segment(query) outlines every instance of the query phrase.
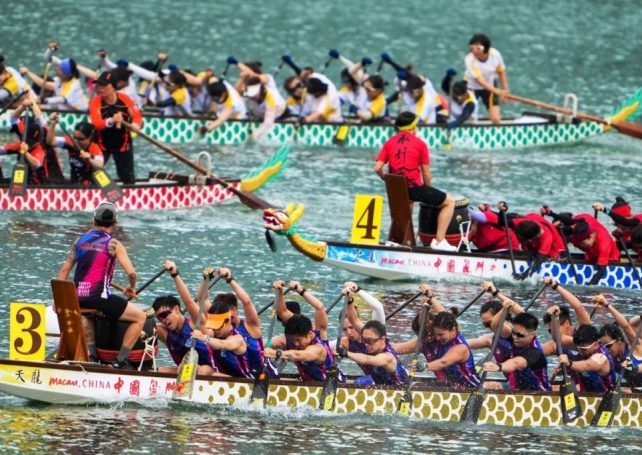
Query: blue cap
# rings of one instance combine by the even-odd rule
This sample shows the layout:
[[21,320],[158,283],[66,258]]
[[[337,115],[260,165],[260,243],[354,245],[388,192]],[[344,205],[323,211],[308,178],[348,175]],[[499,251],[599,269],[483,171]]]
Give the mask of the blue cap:
[[67,77],[70,77],[72,74],[72,60],[69,58],[62,60],[60,64],[60,69],[63,74]]

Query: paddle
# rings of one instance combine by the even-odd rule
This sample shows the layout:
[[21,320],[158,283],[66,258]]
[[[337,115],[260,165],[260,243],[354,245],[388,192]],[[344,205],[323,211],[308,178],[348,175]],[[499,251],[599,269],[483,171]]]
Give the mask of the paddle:
[[[464,409],[460,418],[460,422],[477,423],[482,409],[485,396],[485,391],[483,387],[484,382],[487,372],[483,371],[480,376],[480,384],[475,390],[471,391],[465,404]],[[492,360],[494,352],[497,346],[504,323],[508,314],[508,310],[506,307],[502,312],[497,329],[495,331],[490,351],[484,359],[482,363],[488,362]]]
[[579,285],[583,284],[583,280],[580,280],[573,258],[568,246],[568,242],[565,234],[563,228],[558,227],[558,231],[562,239],[566,250],[568,255],[568,259],[574,276],[577,284]]
[[[90,165],[92,169],[91,175],[92,179],[109,202],[115,203],[123,197],[124,193],[118,184],[113,181],[103,168],[98,168],[93,164],[91,163],[91,159],[87,159],[87,161]],[[80,151],[85,151],[73,135],[68,132],[68,131],[62,123],[58,123],[64,133],[71,139],[75,146]]]
[[[43,103],[45,96],[47,80],[51,67],[51,62],[52,61],[48,60],[45,66],[42,79],[42,86],[38,98],[38,103],[41,104]],[[51,51],[50,56],[57,50],[57,44],[53,42],[54,46],[50,46],[49,50]]]
[[23,92],[22,94],[18,94],[14,96],[6,106],[0,110],[0,116],[1,116],[8,110],[13,107],[18,100],[25,94]]
[[457,316],[457,318],[459,317],[466,311],[478,300],[487,292],[486,290],[482,290],[461,310]]
[[[192,394],[197,371],[198,359],[198,354],[196,351],[196,340],[192,338],[190,349],[181,362],[177,371],[177,377],[173,394],[173,399],[182,398],[189,398]],[[199,326],[204,313],[204,305],[208,295],[208,289],[209,285],[212,280],[212,276],[208,275],[204,280],[206,285],[198,302],[199,308],[199,312],[196,321],[192,320],[195,329]]]
[[[129,301],[132,300],[138,296],[140,292],[141,292],[158,279],[161,275],[167,271],[164,267],[152,277],[143,284],[135,291],[136,297],[132,297],[128,298]],[[124,292],[126,288],[119,284],[112,282],[111,286],[117,289],[122,292]]]
[[574,113],[572,110],[549,104],[539,101],[508,93],[503,96],[509,99],[526,104],[529,104],[538,107],[567,115],[574,115],[579,118],[590,121],[599,123],[613,127],[621,133],[635,138],[642,139],[642,125],[638,125],[630,122],[612,122],[603,118],[578,112]]
[[[267,304],[258,311],[257,314],[260,315],[263,313],[273,305],[275,304],[276,300],[274,300]],[[290,289],[286,289],[283,295],[285,296],[286,295],[292,290]]]
[[[326,378],[324,382],[323,388],[320,399],[320,404],[319,409],[326,411],[331,411],[334,409],[336,400],[336,394],[339,378],[339,369],[338,364],[341,356],[335,355],[332,362],[330,369],[326,374]],[[346,315],[347,306],[349,301],[349,296],[345,295],[343,307],[339,322],[337,339],[335,346],[340,346],[343,333],[343,326]]]
[[517,276],[515,261],[514,252],[510,235],[506,214],[508,207],[505,202],[500,202],[499,206],[500,214],[506,237],[509,253],[513,278]]
[[547,284],[543,284],[540,288],[534,295],[531,299],[528,304],[524,309],[524,312],[527,312],[541,294],[544,292],[548,285]]
[[[11,198],[16,197],[23,197],[27,194],[28,173],[28,169],[25,156],[21,153],[20,153],[17,161],[13,168],[10,182],[9,195]],[[24,130],[22,139],[22,143],[26,143],[27,134],[29,123],[29,116],[27,113],[24,118]]]
[[408,300],[397,307],[393,312],[386,316],[385,320],[387,321],[390,319],[412,302],[422,295],[423,294],[420,290]]
[[[423,344],[423,335],[425,327],[425,321],[430,304],[422,304],[422,308],[420,314],[420,325],[416,340],[416,345],[411,362],[409,363],[408,376],[401,399],[398,406],[398,413],[405,416],[409,415],[412,408],[413,402],[411,390],[413,386],[416,372],[419,353]],[[481,295],[485,292],[484,290]]]
[[[612,390],[608,390],[603,397],[597,410],[596,413],[591,422],[591,426],[605,427],[611,425],[615,416],[619,409],[622,394],[621,387],[621,383],[624,376],[624,368],[617,374],[615,386]],[[630,351],[629,362],[631,361],[630,357],[634,353],[642,333],[642,322],[637,330],[635,338],[631,346]]]
[[637,267],[633,261],[631,257],[627,247],[624,241],[620,232],[616,232],[615,236],[620,244],[620,247],[624,252],[628,261],[633,269],[635,275],[640,285],[641,290],[642,288],[642,278]]
[[342,293],[337,296],[337,297],[328,307],[325,311],[328,313],[333,309],[336,304],[340,301],[343,296],[343,294]]
[[[270,378],[269,369],[269,359],[264,355],[262,370],[256,377],[254,382],[250,399],[251,404],[257,403],[260,404],[267,405],[267,400],[269,389],[269,382]],[[272,337],[273,335],[277,313],[276,308],[273,308],[270,319],[270,323],[268,333],[266,340],[265,348],[271,348]],[[275,290],[275,296],[274,301],[275,303],[279,295],[278,290]]]
[[253,209],[267,209],[275,206],[253,194],[234,187],[230,183],[215,176],[198,164],[194,163],[182,154],[166,145],[154,139],[138,128],[123,120],[122,124],[127,128],[135,132],[141,137],[189,166],[201,174],[206,176],[218,184],[229,190],[238,196],[242,203]]
[[[582,415],[582,410],[575,382],[569,379],[567,369],[565,364],[561,364],[563,382],[560,386],[559,392],[562,416],[564,424],[574,421]],[[554,334],[556,342],[558,356],[563,354],[559,324],[559,317],[558,313],[554,313],[552,318]]]

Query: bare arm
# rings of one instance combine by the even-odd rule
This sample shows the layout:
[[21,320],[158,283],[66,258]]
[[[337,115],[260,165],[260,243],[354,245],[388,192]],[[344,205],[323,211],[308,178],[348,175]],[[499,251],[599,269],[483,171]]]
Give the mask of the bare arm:
[[275,305],[278,316],[284,324],[294,315],[287,307],[285,303],[285,299],[283,290],[284,286],[284,282],[281,280],[276,280],[273,284],[274,289],[278,290],[278,292]]
[[385,352],[375,355],[374,356],[361,353],[348,352],[348,358],[361,365],[367,365],[375,367],[383,367],[386,371],[390,372],[394,372],[397,367],[397,361],[391,353]]
[[206,127],[209,132],[217,128],[227,121],[231,116],[233,112],[233,106],[225,106],[220,114],[219,114],[217,119],[208,123]]
[[574,309],[577,319],[577,325],[589,324],[592,323],[588,313],[582,304],[577,297],[560,285],[558,284],[556,289],[562,298]]
[[243,306],[245,321],[245,325],[248,330],[248,333],[254,338],[261,338],[261,332],[260,319],[250,297],[244,289],[237,282],[232,275],[231,271],[227,268],[220,268],[218,273],[225,279],[241,302]]
[[431,179],[432,179],[431,175],[430,166],[427,164],[422,164],[421,167],[421,172],[423,180],[425,185],[430,186],[431,186]]
[[[136,286],[138,278],[136,271],[133,265],[123,244],[117,240],[112,238],[109,245],[110,253],[113,249],[113,254],[118,262],[125,272],[129,280],[129,284],[128,288],[133,291],[135,291]],[[127,291],[125,294],[127,295]]]
[[374,168],[375,174],[376,172],[383,181],[384,178],[384,174],[383,170],[385,165],[385,163],[381,161],[376,161]]
[[66,280],[71,270],[76,262],[76,249],[77,239],[73,244],[71,250],[67,256],[61,267],[58,274],[57,279],[62,280]]
[[247,349],[247,346],[243,337],[239,334],[230,336],[225,339],[219,339],[205,336],[198,330],[193,331],[193,337],[206,343],[211,348],[215,350],[223,350],[232,352],[236,355],[241,355],[245,353]]
[[456,345],[452,348],[441,358],[428,363],[426,366],[426,368],[432,371],[438,371],[448,367],[457,363],[463,362],[467,360],[470,354],[467,347],[464,345]]
[[396,343],[391,343],[391,345],[396,352],[400,355],[410,354],[415,352],[416,347],[417,339],[416,337],[404,342]]
[[302,295],[302,297],[315,309],[314,326],[319,331],[322,339],[327,340],[328,317],[322,302],[310,292],[306,290],[298,281],[292,281],[288,284],[290,289]]
[[615,308],[613,304],[609,303],[603,295],[599,294],[593,298],[594,302],[599,305],[605,306],[612,315],[617,323],[623,330],[627,338],[629,343],[632,344],[635,339],[637,334],[627,319]]

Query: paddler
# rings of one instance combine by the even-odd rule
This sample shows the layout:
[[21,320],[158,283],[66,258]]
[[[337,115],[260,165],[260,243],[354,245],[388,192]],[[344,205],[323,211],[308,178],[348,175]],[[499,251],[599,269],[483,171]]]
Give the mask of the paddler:
[[[200,330],[204,326],[205,318],[198,322],[199,308],[181,277],[174,261],[166,260],[164,266],[173,280],[177,291],[189,314],[189,319],[184,315],[178,299],[173,295],[162,296],[155,299],[152,306],[157,320],[156,332],[160,340],[165,343],[174,362],[178,366],[189,351],[195,325],[193,321],[197,321],[196,325]],[[195,347],[198,357],[198,369],[197,374],[202,375],[214,374],[212,351],[202,342],[197,340]],[[158,372],[177,373],[177,367],[160,367]]]
[[455,199],[451,196],[432,186],[432,175],[430,169],[429,150],[427,144],[417,137],[417,125],[419,118],[411,112],[403,112],[395,119],[395,127],[399,132],[387,140],[377,157],[374,171],[384,180],[384,167],[387,162],[391,174],[403,175],[407,180],[409,200],[426,203],[439,209],[436,234],[430,245],[430,249],[456,252],[458,247],[449,244],[445,237],[446,233],[454,212]]
[[[70,252],[58,273],[58,280],[66,280],[75,264],[74,282],[77,290],[80,307],[98,310],[109,319],[130,322],[123,336],[121,348],[112,366],[116,368],[133,369],[133,365],[128,361],[129,354],[139,338],[146,319],[145,313],[132,302],[110,293],[110,286],[116,263],[124,270],[128,279],[128,285],[124,292],[127,297],[132,298],[136,297],[135,289],[138,276],[124,245],[111,235],[118,221],[118,210],[112,203],[104,202],[96,207],[93,216],[93,228],[78,238],[74,243]],[[96,356],[95,347],[89,346],[91,356]]]

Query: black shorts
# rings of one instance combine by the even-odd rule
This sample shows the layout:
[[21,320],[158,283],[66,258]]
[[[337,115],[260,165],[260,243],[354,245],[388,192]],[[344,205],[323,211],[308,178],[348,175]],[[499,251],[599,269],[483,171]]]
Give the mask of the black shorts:
[[84,308],[95,309],[103,313],[108,319],[119,320],[128,305],[128,301],[121,297],[112,294],[106,299],[99,298],[97,299],[80,301],[80,309]]
[[489,91],[485,89],[481,89],[479,90],[474,90],[476,97],[482,101],[488,110],[492,106],[500,106],[500,97],[497,96]]
[[433,187],[425,185],[421,185],[423,186],[409,187],[408,190],[409,199],[417,202],[421,202],[437,207],[441,206],[444,202],[447,196],[446,193]]

